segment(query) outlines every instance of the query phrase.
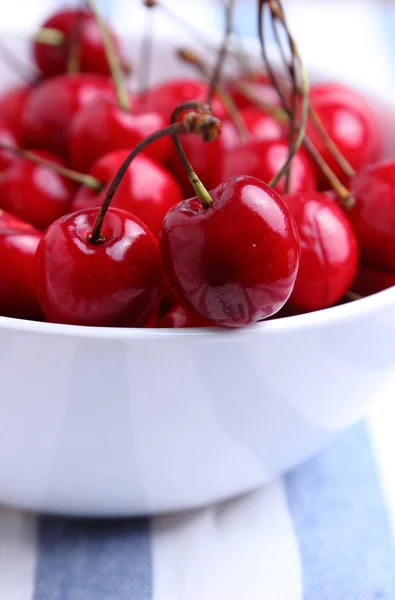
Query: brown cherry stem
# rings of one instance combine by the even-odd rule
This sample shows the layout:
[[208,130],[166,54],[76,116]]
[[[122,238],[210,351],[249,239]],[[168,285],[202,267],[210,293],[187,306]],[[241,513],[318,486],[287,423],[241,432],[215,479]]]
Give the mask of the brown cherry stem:
[[0,149],[7,151],[38,165],[45,167],[56,172],[60,175],[81,185],[83,185],[95,191],[99,191],[103,188],[103,184],[95,178],[86,174],[80,173],[52,162],[37,155],[32,152],[22,149],[18,147],[12,146],[6,144],[0,143]]
[[82,24],[83,10],[84,9],[80,8],[77,13],[73,27],[71,32],[70,41],[70,47],[69,54],[67,62],[67,73],[73,74],[74,73],[78,73],[80,69],[81,49],[81,42]]
[[97,23],[101,33],[104,46],[116,93],[118,104],[121,109],[126,111],[130,111],[130,99],[124,80],[124,75],[119,61],[116,55],[115,49],[108,29],[97,7],[96,0],[86,0],[87,4],[93,15]]
[[206,103],[211,104],[214,95],[219,85],[223,67],[227,54],[230,37],[232,33],[233,19],[232,20],[235,0],[228,0],[225,6],[225,31],[222,43],[219,49],[215,66],[211,79]]

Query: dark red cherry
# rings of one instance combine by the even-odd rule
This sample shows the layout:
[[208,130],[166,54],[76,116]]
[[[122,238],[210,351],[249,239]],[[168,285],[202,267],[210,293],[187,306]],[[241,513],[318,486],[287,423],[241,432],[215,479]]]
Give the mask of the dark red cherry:
[[[72,198],[77,186],[71,181],[45,166],[40,165],[23,158],[16,158],[10,167],[0,175],[0,206],[6,210],[16,215],[40,229],[44,229],[57,219],[70,211]],[[60,158],[47,152],[36,150],[35,154],[60,166],[67,166]]]
[[299,269],[294,287],[289,302],[292,306],[305,310],[319,310],[335,304],[349,288],[355,276],[358,264],[358,247],[354,233],[347,218],[338,205],[322,193],[312,191],[283,197],[295,220],[299,234],[301,249],[301,255]]
[[360,263],[358,269],[356,276],[351,286],[352,291],[362,296],[368,296],[379,292],[389,288],[395,285],[395,274],[388,273],[379,271],[366,266]]
[[[154,111],[137,113],[124,111],[112,102],[98,101],[93,105],[83,107],[75,116],[71,125],[69,140],[69,153],[73,167],[82,172],[87,172],[97,160],[106,154],[115,150],[132,149],[146,137],[168,125],[160,114]],[[145,153],[160,162],[164,161],[170,151],[171,143],[171,138],[164,137],[147,146]]]
[[352,224],[358,240],[362,262],[368,266],[381,270],[395,273],[395,161],[381,161],[365,167],[352,179],[351,191],[355,199],[355,205],[347,214]]
[[[276,175],[286,161],[289,152],[287,140],[254,140],[242,146],[232,149],[225,153],[223,159],[213,166],[212,185],[219,185],[221,181],[237,175],[248,175],[259,179],[267,183]],[[290,185],[290,193],[296,193],[300,191],[315,190],[316,184],[313,166],[306,152],[301,147],[296,154],[292,162]],[[280,193],[284,192],[285,184],[284,177],[276,185],[274,189]]]
[[283,138],[286,132],[286,126],[256,106],[251,106],[241,111],[241,116],[248,131],[250,141],[255,139],[268,140],[278,140]]
[[26,102],[23,113],[24,143],[25,147],[46,149],[62,156],[67,156],[68,150],[68,135],[71,122],[75,114],[83,107],[93,103],[99,99],[106,98],[114,98],[114,91],[112,82],[104,76],[97,74],[81,73],[72,75],[61,75],[45,80],[33,88]]
[[[181,200],[182,196],[180,188],[173,176],[160,164],[142,153],[133,160],[125,174],[111,202],[112,207],[129,211],[136,216],[157,236],[160,230],[162,222],[169,209]],[[98,193],[83,186],[78,190],[72,202],[72,211],[100,206],[104,198],[107,188],[128,155],[129,150],[118,150],[104,156],[96,162],[90,172],[92,176],[104,184],[104,189]]]
[[[201,180],[206,187],[213,187],[212,184],[213,173],[215,165],[221,164],[227,150],[240,146],[240,137],[233,123],[229,120],[222,121],[221,135],[215,140],[208,143],[204,142],[201,137],[194,134],[187,134],[182,136],[182,146],[189,160],[198,174]],[[191,185],[180,160],[174,148],[172,148],[169,155],[166,165],[171,173],[175,176],[181,187],[185,198],[189,198],[193,192]]]
[[214,325],[209,321],[204,319],[192,311],[187,309],[180,305],[176,305],[167,312],[158,322],[158,328],[188,328],[207,327],[211,327]]
[[255,105],[243,94],[237,90],[237,83],[248,85],[250,91],[257,97],[271,105],[280,106],[280,100],[278,95],[271,83],[268,77],[259,73],[248,73],[240,76],[229,82],[228,87],[228,91],[240,111]]
[[171,209],[164,220],[160,236],[160,246],[163,268],[169,281],[183,305],[216,324],[225,327],[239,327],[259,321],[273,314],[281,308],[287,300],[292,290],[298,268],[300,249],[297,231],[292,215],[278,194],[263,182],[251,177],[235,177],[225,182],[210,192],[214,204],[205,209],[196,197],[183,201]]
[[[329,136],[336,145],[341,153],[356,171],[360,170],[363,166],[378,159],[381,153],[381,136],[378,124],[368,104],[358,93],[344,85],[331,83],[312,86],[310,93],[310,100]],[[344,184],[348,185],[348,179],[326,147],[310,121],[307,128],[307,134],[322,155],[325,160],[338,176]],[[328,182],[320,170],[316,167],[317,178],[320,188],[328,189]]]
[[[73,39],[78,40],[79,70],[82,72],[108,74],[110,73],[108,62],[104,48],[100,29],[92,13],[86,10],[65,9],[55,13],[45,20],[41,27],[55,29],[64,34],[65,42],[59,45],[53,45],[38,43],[33,43],[33,55],[36,65],[44,77],[50,77],[62,74],[66,72],[71,46]],[[118,39],[110,27],[106,24],[117,56],[120,61],[120,49]]]
[[[4,126],[0,126],[0,146],[2,144],[14,147],[18,145],[17,139],[14,135],[11,130]],[[15,154],[9,151],[0,148],[0,173],[6,169],[10,165],[15,161]]]
[[[141,110],[149,112],[153,111],[161,113],[167,125],[176,106],[191,101],[200,102],[206,102],[209,88],[208,84],[202,81],[191,79],[171,79],[152,88],[140,96],[138,100],[138,105]],[[221,100],[215,95],[211,104],[213,114],[218,118],[222,120],[227,117],[227,112]]]
[[24,230],[20,229],[0,229],[0,316],[37,320],[42,320],[42,315],[35,291],[34,276],[34,266],[36,250],[42,235],[34,230]]
[[110,208],[105,216],[101,230],[103,238],[102,242],[94,245],[89,240],[98,209],[89,209],[70,214],[58,220],[49,227],[38,246],[36,260],[36,290],[43,312],[49,321],[71,325],[141,327],[146,325],[156,311],[161,296],[162,275],[157,242],[152,233],[135,217],[125,211]]
[[26,102],[31,90],[31,86],[21,86],[19,87],[11,88],[0,95],[0,123],[12,132],[20,145],[23,141],[22,114]]
[[0,231],[5,229],[14,230],[25,230],[36,231],[36,229],[29,223],[21,219],[13,214],[6,211],[0,209]]

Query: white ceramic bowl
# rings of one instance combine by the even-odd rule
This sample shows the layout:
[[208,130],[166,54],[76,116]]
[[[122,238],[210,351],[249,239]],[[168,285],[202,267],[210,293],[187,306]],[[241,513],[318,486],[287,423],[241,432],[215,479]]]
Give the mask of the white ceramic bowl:
[[[198,506],[255,488],[314,453],[339,432],[359,420],[377,395],[395,394],[395,287],[362,300],[312,314],[270,321],[239,331],[106,329],[64,326],[0,318],[0,502],[35,510],[82,515],[137,515]],[[394,131],[395,105],[368,94],[383,130],[386,156],[395,155]],[[189,72],[174,60],[172,42],[162,40],[155,50],[167,67],[157,63],[155,76]]]

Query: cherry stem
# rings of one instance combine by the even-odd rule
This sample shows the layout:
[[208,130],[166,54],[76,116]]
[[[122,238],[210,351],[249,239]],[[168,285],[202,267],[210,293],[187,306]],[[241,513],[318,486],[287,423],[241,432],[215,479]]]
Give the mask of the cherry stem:
[[[244,144],[248,141],[248,132],[244,120],[233,99],[223,87],[217,85],[216,91],[227,111],[229,116],[236,128],[241,141]],[[177,51],[177,55],[180,59],[194,67],[205,79],[210,80],[209,69],[208,65],[204,63],[200,56],[193,50],[186,48],[181,48]]]
[[118,104],[121,109],[129,112],[131,107],[129,95],[124,80],[124,75],[119,61],[116,55],[115,49],[108,29],[97,7],[96,0],[86,0],[89,8],[94,16],[100,30],[102,37],[102,39],[115,88]]
[[80,173],[59,165],[41,157],[29,151],[16,147],[1,143],[0,144],[0,149],[7,151],[38,165],[48,168],[56,172],[60,175],[79,184],[83,185],[95,191],[99,191],[103,188],[103,184],[95,178],[89,175]]
[[[177,153],[187,174],[189,180],[204,209],[210,208],[213,204],[213,199],[193,169],[191,164],[186,156],[181,144],[177,130],[173,134],[173,142]],[[205,106],[199,106],[199,103],[191,102],[181,105],[174,110],[171,116],[171,123],[175,124],[180,114],[187,109],[192,109],[196,110],[203,109],[203,112],[208,112],[211,110],[209,105]]]
[[77,13],[73,27],[71,32],[70,41],[70,47],[69,54],[67,62],[67,73],[71,74],[78,73],[80,69],[81,49],[81,37],[82,31],[83,11],[81,7]]
[[207,99],[207,103],[211,105],[212,100],[219,84],[224,63],[226,59],[230,37],[232,33],[233,19],[233,13],[235,0],[228,0],[225,6],[225,31],[222,43],[219,49],[215,67],[211,79]]
[[32,37],[32,41],[36,43],[41,43],[49,45],[59,46],[65,43],[66,39],[63,33],[57,29],[53,28],[45,28],[45,27],[38,30]]

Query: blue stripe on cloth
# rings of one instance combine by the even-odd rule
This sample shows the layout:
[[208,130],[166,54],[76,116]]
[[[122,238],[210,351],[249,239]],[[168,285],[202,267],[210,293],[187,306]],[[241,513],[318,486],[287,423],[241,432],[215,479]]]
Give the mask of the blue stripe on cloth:
[[147,519],[125,520],[94,520],[86,521],[74,519],[42,518],[39,523],[36,580],[34,600],[150,600],[152,595],[152,586],[151,541],[149,523]]
[[393,600],[395,596],[395,555],[385,503],[380,486],[368,435],[364,425],[357,425],[323,452],[288,475],[285,480],[288,499],[300,547],[305,591],[304,600]]

